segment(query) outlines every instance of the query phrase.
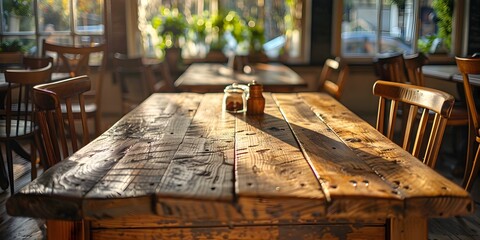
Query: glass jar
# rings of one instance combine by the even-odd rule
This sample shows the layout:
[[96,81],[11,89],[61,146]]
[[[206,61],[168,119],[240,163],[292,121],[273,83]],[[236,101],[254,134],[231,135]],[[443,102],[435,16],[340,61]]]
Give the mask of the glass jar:
[[233,85],[229,85],[224,89],[224,93],[223,108],[228,112],[235,113],[239,113],[247,111],[246,110],[246,98],[248,93],[247,86],[235,83],[231,84]]

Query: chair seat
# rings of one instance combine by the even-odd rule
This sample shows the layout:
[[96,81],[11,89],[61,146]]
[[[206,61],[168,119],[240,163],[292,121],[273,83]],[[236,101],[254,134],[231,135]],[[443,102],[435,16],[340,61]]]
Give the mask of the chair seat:
[[[30,137],[35,132],[36,128],[36,127],[32,121],[28,121],[24,122],[25,121],[20,121],[18,125],[15,121],[11,121],[10,133],[10,137],[8,138],[17,137],[19,138],[24,137]],[[6,127],[6,121],[4,120],[0,120],[0,140],[4,140],[7,138]],[[17,133],[17,129],[18,127],[18,131]]]

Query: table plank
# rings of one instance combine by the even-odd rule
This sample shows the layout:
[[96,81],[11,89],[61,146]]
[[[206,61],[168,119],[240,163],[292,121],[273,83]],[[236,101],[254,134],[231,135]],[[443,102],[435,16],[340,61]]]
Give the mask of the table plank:
[[[157,185],[165,168],[164,160],[155,153],[169,157],[168,149],[173,147],[176,151],[177,143],[182,141],[186,128],[180,126],[188,124],[188,119],[192,117],[202,95],[185,93],[180,95],[170,95],[166,98],[160,96],[149,98],[148,102],[127,115],[110,129],[75,154],[56,165],[44,173],[42,178],[38,178],[14,196],[12,202],[22,201],[24,196],[35,204],[39,201],[56,201],[51,206],[43,205],[44,209],[30,213],[38,216],[58,218],[58,209],[62,209],[68,219],[80,219],[83,214],[92,214],[92,217],[120,214],[129,214],[129,211],[117,210],[122,207],[113,205],[104,199],[116,198],[127,199],[138,203],[139,199],[132,199],[139,196],[144,201],[150,202],[148,195],[153,195]],[[145,204],[137,204],[127,210],[142,212],[149,209],[144,209]],[[146,143],[152,146],[149,154],[140,154]],[[150,169],[140,167],[138,165],[147,162],[156,167]],[[139,154],[144,158],[151,160],[138,159]],[[173,134],[175,128],[178,134]],[[152,176],[151,171],[157,171]],[[148,181],[140,179],[147,177]],[[83,209],[84,213],[77,211]],[[167,163],[172,159],[166,159]]]
[[400,213],[403,208],[403,204],[400,200],[402,196],[392,193],[392,185],[382,178],[338,137],[335,132],[312,111],[310,106],[300,99],[292,100],[291,96],[284,94],[275,94],[275,98],[286,119],[301,144],[306,156],[315,172],[317,177],[322,184],[323,192],[327,195],[330,206],[340,206],[342,207],[334,210],[335,214],[330,214],[329,217],[348,217],[352,213],[358,216],[364,213],[364,217],[373,217],[372,209],[377,209],[375,217],[381,217],[386,218],[392,212],[377,210],[380,209],[398,209]]
[[156,192],[170,196],[177,196],[183,198],[193,197],[197,199],[205,199],[231,201],[233,197],[232,188],[233,188],[234,138],[234,128],[235,120],[233,116],[222,111],[222,94],[211,94],[204,97],[191,123],[187,128],[186,134],[178,148],[162,179],[160,186],[156,190]]
[[265,114],[260,116],[239,115],[236,127],[236,164],[237,194],[242,197],[244,196],[259,197],[276,197],[274,196],[324,199],[319,183],[311,170],[304,157],[296,140],[278,107],[269,94],[264,94],[266,99]]
[[[344,106],[338,103],[332,98],[326,97],[322,94],[306,93],[300,93],[301,97],[312,106],[314,112],[322,118],[337,134],[342,140],[349,147],[379,176],[391,185],[391,189],[375,189],[379,191],[391,191],[401,197],[405,203],[405,213],[414,216],[435,216],[442,217],[455,216],[459,214],[470,214],[473,210],[473,203],[467,192],[462,189],[457,185],[443,177],[432,169],[428,168],[421,162],[410,154],[393,143],[367,123],[351,112]],[[428,179],[437,179],[429,182]]]

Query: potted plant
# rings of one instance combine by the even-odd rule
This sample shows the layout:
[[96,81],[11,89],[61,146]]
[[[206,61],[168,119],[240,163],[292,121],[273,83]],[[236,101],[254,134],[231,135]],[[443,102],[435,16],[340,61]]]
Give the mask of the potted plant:
[[207,19],[206,30],[207,34],[207,38],[206,43],[208,44],[209,48],[206,58],[211,61],[218,62],[226,62],[227,58],[223,52],[224,49],[227,43],[226,39],[224,37],[225,32],[224,19],[226,15],[222,12],[219,13],[210,15],[211,16]]
[[172,73],[175,75],[179,74],[182,62],[181,53],[181,48],[184,42],[188,24],[184,17],[177,8],[171,9],[163,7],[159,10],[159,14],[152,19],[152,27],[157,30],[157,32],[160,38],[159,48],[164,51],[164,58],[167,63],[172,69]]
[[9,1],[4,1],[3,6],[4,14],[9,17],[8,18],[8,30],[11,32],[18,32],[20,29],[20,22],[22,17],[29,17],[33,15],[33,10],[32,6],[33,2],[32,0],[7,0]]
[[25,50],[23,45],[21,41],[17,39],[10,41],[2,41],[0,44],[0,63],[5,64],[11,64],[15,65],[21,63],[23,58],[23,53]]

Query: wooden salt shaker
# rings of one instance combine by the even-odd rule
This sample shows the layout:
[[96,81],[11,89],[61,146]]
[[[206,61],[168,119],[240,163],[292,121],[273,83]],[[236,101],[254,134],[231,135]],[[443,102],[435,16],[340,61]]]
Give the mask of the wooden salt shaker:
[[263,87],[260,83],[259,85],[254,79],[252,82],[248,84],[249,88],[249,95],[247,101],[247,115],[260,115],[264,113],[265,104],[265,100],[262,93],[263,93]]

